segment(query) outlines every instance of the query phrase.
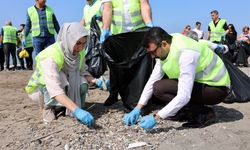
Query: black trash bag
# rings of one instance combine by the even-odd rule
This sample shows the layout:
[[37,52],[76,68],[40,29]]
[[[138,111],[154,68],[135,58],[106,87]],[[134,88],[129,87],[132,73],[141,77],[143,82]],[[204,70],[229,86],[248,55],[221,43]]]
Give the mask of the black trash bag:
[[105,59],[109,65],[119,68],[130,68],[139,61],[141,60],[137,58],[145,57],[143,56],[147,55],[147,53],[145,49],[141,46],[142,42],[142,40],[145,34],[149,29],[150,28],[146,27],[137,30],[133,32],[122,33],[120,34],[109,36],[105,42],[104,43],[104,48],[105,52],[104,55]]
[[104,43],[104,51],[105,49],[104,57],[111,70],[115,70],[119,75],[119,80],[117,84],[118,91],[124,104],[128,104],[134,106],[136,105],[139,99],[145,85],[150,76],[154,66],[155,62],[151,56],[142,46],[142,41],[145,34],[149,28],[144,28],[131,32],[123,33],[115,35],[108,37]]
[[242,64],[244,65],[247,64],[247,55],[245,51],[245,48],[243,44],[241,44],[241,46],[239,48],[236,60],[236,64],[239,64],[237,65]]
[[250,78],[243,72],[235,66],[227,59],[223,56],[221,56],[222,59],[228,71],[231,81],[231,89],[229,96],[223,101],[226,103],[231,103],[235,102],[242,103],[250,101]]
[[90,35],[87,49],[87,53],[85,58],[86,64],[88,68],[87,69],[88,71],[93,77],[98,78],[102,75],[103,75],[106,70],[107,70],[107,66],[106,62],[103,57],[103,48],[102,44],[99,43],[101,32],[96,20],[96,19],[95,15],[92,19],[90,27]]

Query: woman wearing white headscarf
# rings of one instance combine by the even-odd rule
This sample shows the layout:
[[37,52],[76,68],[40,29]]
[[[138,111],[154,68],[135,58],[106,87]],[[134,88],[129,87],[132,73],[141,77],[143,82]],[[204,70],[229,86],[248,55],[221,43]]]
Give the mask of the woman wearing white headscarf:
[[73,111],[73,115],[83,123],[89,126],[93,125],[94,119],[90,113],[82,109],[85,101],[85,98],[88,87],[86,80],[84,76],[90,75],[84,70],[84,61],[85,53],[83,50],[87,42],[88,31],[79,23],[65,23],[59,32],[57,41],[52,45],[41,52],[37,55],[36,60],[36,69],[31,78],[28,84],[25,89],[31,99],[35,101],[39,101],[42,107],[43,113],[43,119],[45,122],[49,122],[56,118],[52,110],[53,106],[65,106],[67,109],[66,114],[70,115]]

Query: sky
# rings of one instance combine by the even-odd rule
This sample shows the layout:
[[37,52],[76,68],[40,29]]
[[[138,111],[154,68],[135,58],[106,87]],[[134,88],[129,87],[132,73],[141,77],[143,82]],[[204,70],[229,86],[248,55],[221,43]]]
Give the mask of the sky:
[[[211,21],[210,12],[215,9],[219,11],[220,18],[226,19],[228,24],[233,23],[239,35],[241,32],[244,25],[250,26],[250,13],[248,13],[249,7],[249,0],[188,0],[149,0],[152,9],[153,19],[154,25],[163,27],[166,31],[170,33],[177,32],[182,32],[185,25],[189,24],[193,29],[195,26],[195,22],[199,20],[202,24],[202,28],[207,34],[207,28],[210,21]],[[65,22],[73,22],[80,21],[82,17],[83,13],[83,8],[86,3],[86,0],[47,0],[47,5],[52,7],[59,22],[61,25]],[[4,25],[6,20],[11,20],[16,27],[19,28],[19,24],[25,23],[26,18],[27,8],[35,4],[35,0],[1,0],[0,17],[0,25]]]

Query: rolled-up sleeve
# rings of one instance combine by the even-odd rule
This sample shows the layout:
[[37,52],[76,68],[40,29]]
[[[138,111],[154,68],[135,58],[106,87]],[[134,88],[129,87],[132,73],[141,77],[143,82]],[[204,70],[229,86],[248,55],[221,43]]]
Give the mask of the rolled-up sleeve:
[[63,87],[65,86],[61,80],[61,79],[57,64],[55,63],[53,59],[49,58],[46,59],[42,60],[41,61],[41,66],[44,72],[44,78],[46,87],[48,92],[50,96],[50,98],[54,98],[55,96],[60,95],[65,93]]

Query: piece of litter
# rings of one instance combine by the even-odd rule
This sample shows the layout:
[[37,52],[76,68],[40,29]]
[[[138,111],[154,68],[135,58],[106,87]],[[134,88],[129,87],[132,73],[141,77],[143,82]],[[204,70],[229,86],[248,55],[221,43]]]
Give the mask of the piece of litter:
[[95,106],[95,104],[92,105],[85,110],[89,110]]
[[147,145],[147,143],[145,142],[137,142],[129,144],[128,149],[133,148],[139,147]]

